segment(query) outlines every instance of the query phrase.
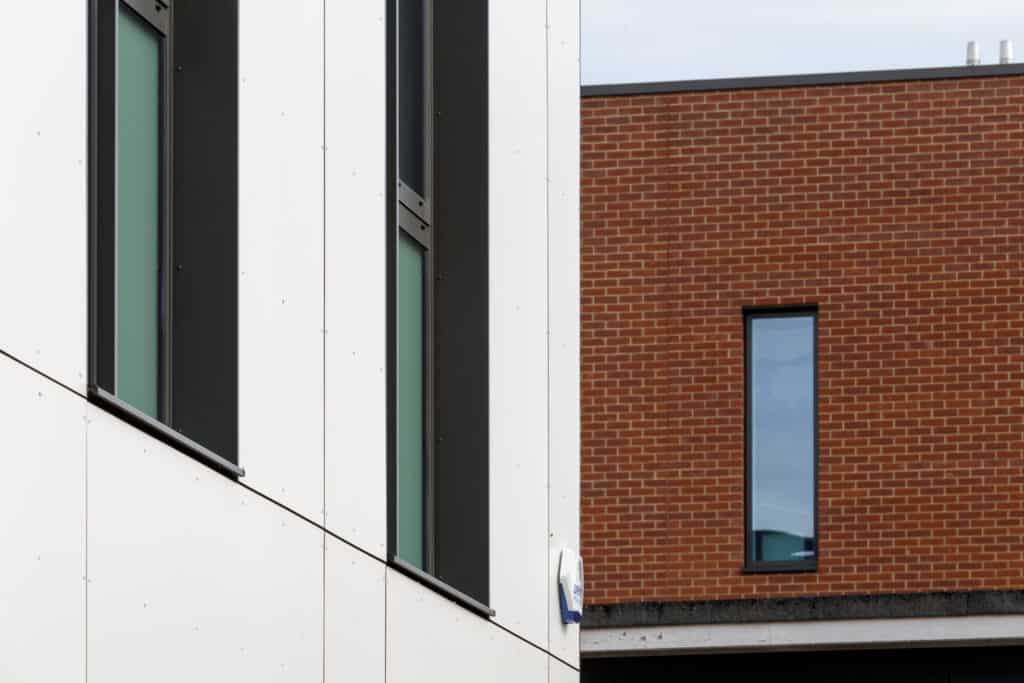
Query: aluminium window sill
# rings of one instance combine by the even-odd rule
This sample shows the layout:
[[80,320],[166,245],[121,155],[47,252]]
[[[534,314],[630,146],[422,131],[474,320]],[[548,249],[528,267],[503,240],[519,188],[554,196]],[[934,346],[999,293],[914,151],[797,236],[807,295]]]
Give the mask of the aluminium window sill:
[[403,574],[464,607],[485,618],[490,618],[496,616],[495,610],[449,585],[443,581],[397,557],[392,557],[388,565]]
[[244,477],[245,473],[244,469],[142,412],[100,387],[89,385],[88,394],[90,402],[120,418],[137,428],[194,459],[233,479]]

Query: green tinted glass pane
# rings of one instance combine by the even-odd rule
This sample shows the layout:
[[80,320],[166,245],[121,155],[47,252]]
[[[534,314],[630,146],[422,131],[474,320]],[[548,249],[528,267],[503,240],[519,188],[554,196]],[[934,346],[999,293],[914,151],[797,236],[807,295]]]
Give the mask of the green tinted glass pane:
[[161,37],[130,10],[121,5],[119,12],[117,82],[117,158],[116,357],[116,395],[152,417],[158,417],[159,319],[159,264],[161,156]]
[[420,568],[424,567],[423,548],[424,468],[423,464],[424,420],[424,309],[424,253],[420,246],[410,238],[403,235],[399,238],[398,251],[397,391],[398,457],[397,495],[398,515],[398,557]]

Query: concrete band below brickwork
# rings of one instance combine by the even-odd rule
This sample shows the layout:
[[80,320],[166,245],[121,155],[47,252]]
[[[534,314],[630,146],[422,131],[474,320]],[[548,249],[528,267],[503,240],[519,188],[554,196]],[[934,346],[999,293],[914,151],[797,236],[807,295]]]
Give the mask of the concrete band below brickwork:
[[581,656],[589,658],[736,652],[911,648],[1021,645],[1024,641],[1024,615],[888,619],[857,619],[820,622],[791,622],[590,629],[581,632]]
[[861,595],[681,602],[649,602],[586,606],[582,624],[584,629],[690,625],[708,625],[868,619],[889,619],[978,616],[983,615],[1024,615],[1024,591],[973,591],[874,595]]

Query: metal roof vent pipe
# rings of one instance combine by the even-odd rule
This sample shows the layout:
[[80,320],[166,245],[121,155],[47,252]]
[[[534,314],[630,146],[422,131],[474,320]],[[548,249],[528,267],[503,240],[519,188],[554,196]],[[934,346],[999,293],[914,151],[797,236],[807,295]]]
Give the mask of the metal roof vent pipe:
[[1000,40],[1000,53],[999,64],[1009,64],[1013,62],[1013,45],[1011,40]]
[[977,66],[981,64],[980,49],[976,41],[969,41],[967,45],[967,55],[966,62],[967,66]]

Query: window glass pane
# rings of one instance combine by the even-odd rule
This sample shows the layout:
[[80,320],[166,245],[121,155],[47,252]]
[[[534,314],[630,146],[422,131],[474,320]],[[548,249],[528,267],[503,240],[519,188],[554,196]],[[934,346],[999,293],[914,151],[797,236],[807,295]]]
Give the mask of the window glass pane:
[[424,568],[423,547],[424,475],[424,253],[418,243],[400,232],[398,247],[397,376],[398,467],[397,480],[398,529],[397,534],[398,557],[420,568]]
[[399,0],[399,34],[398,38],[399,68],[398,116],[399,120],[399,179],[421,196],[425,198],[425,176],[424,57],[425,53],[424,26],[425,17],[424,0]]
[[815,423],[814,372],[814,316],[754,317],[750,326],[751,360],[750,377],[752,510],[751,514],[755,561],[796,561],[814,558],[816,552],[814,534],[814,427]]
[[117,165],[116,352],[116,395],[153,418],[158,416],[159,321],[159,277],[161,201],[161,36],[125,7],[120,5],[118,25]]

